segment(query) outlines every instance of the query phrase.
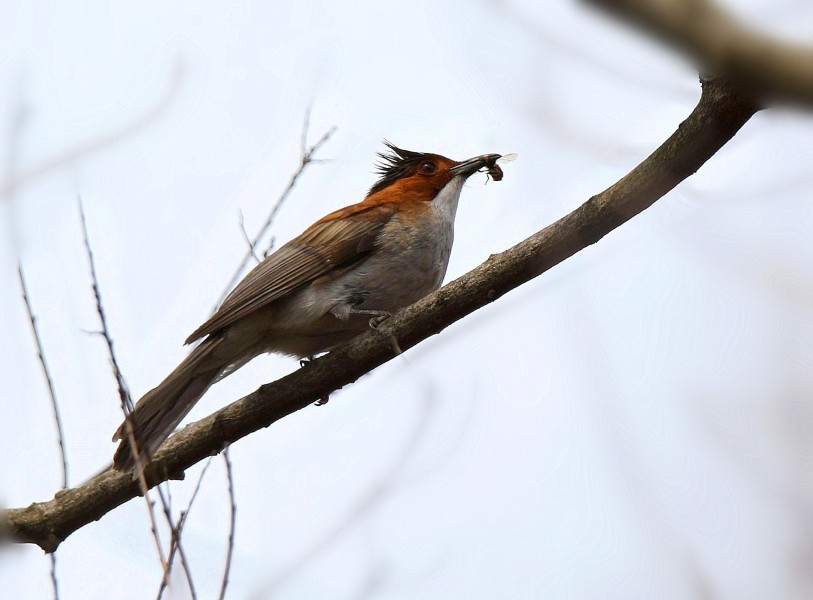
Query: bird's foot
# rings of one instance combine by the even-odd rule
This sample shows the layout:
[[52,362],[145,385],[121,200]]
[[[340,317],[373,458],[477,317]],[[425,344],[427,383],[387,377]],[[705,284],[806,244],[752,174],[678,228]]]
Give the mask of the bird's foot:
[[368,323],[371,329],[377,330],[378,326],[386,320],[391,317],[391,313],[387,311],[351,308],[348,313],[350,315],[366,315],[371,317]]
[[384,311],[379,311],[380,313],[369,320],[368,324],[371,329],[378,331],[378,327],[384,322],[392,316],[391,313]]
[[379,329],[380,325],[392,316],[391,312],[385,311],[364,310],[354,309],[350,313],[369,315],[373,316],[368,322],[369,327],[374,331],[384,336],[390,344],[395,354],[399,356],[403,352],[395,336],[392,332],[387,333],[383,332]]

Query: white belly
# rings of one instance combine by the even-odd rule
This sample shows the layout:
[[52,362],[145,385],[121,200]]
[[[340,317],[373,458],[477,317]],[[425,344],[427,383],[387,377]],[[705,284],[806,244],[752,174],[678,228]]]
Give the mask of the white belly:
[[417,218],[400,219],[395,215],[379,236],[380,242],[370,256],[324,287],[310,289],[312,304],[315,313],[323,314],[345,306],[367,310],[393,311],[413,303],[440,287],[446,272],[452,248],[454,232],[454,220],[464,178],[457,177],[449,183]]

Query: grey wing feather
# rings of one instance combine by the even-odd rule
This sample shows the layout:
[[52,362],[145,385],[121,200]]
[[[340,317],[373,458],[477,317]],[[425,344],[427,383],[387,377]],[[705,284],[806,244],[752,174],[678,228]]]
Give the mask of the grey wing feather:
[[375,220],[336,219],[314,225],[303,234],[281,247],[250,271],[227,297],[215,314],[189,336],[185,343],[189,344],[207,335],[212,334],[260,308],[289,294],[301,286],[341,266],[360,260],[372,250],[376,237],[391,215],[390,211],[378,211]]

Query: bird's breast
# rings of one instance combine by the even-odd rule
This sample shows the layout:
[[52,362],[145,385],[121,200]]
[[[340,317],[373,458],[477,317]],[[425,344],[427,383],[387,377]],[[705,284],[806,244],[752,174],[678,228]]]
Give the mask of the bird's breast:
[[[319,278],[293,295],[286,303],[297,310],[279,310],[276,317],[280,326],[297,328],[326,318],[330,327],[339,326],[339,319],[331,315],[341,314],[349,308],[393,312],[415,302],[440,287],[446,273],[454,238],[454,221],[462,182],[455,178],[432,201],[400,206],[379,233],[369,254],[354,264],[338,268],[335,272]],[[366,327],[367,319],[357,319],[361,329]]]
[[375,249],[371,254],[348,279],[347,286],[367,295],[358,308],[364,308],[393,311],[415,302],[440,287],[447,269],[454,237],[454,222],[463,179],[455,178],[441,190],[433,201],[410,204],[396,213],[377,239]]
[[330,311],[342,306],[370,310],[393,311],[413,303],[440,287],[447,269],[453,241],[454,210],[447,205],[423,203],[395,213],[376,239],[374,247],[367,257],[347,269],[311,286],[308,293],[317,312]]
[[346,290],[356,294],[359,308],[365,308],[392,311],[412,303],[438,288],[442,283],[449,261],[453,240],[453,222],[429,206],[417,213],[413,212],[407,215],[394,217],[379,236],[374,250],[368,258],[348,275],[343,284]]

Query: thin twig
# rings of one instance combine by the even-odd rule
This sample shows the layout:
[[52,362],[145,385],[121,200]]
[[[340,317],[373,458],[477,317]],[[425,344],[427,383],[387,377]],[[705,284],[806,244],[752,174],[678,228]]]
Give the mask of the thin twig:
[[50,555],[51,568],[50,569],[50,575],[52,586],[54,600],[59,600],[59,590],[58,579],[56,570],[57,562],[56,556],[56,552],[52,552]]
[[18,273],[23,297],[26,307],[35,341],[38,355],[44,377],[46,381],[56,427],[62,467],[62,482],[61,487],[64,489],[68,487],[68,469],[64,439],[64,431],[52,377],[45,357],[41,339],[31,304],[22,266],[19,262],[18,265]]
[[96,303],[97,313],[100,319],[101,329],[100,333],[104,339],[107,347],[109,357],[116,381],[119,395],[122,405],[126,407],[128,412],[132,411],[132,399],[116,357],[113,342],[109,332],[106,316],[101,298],[94,258],[90,244],[81,196],[77,196],[85,247],[89,262],[92,281],[92,287]]
[[[79,206],[85,246],[90,266],[93,289],[97,311],[102,327],[101,334],[105,340],[109,357],[117,383],[124,423],[125,435],[132,449],[135,462],[135,474],[147,505],[151,529],[163,571],[162,580],[162,590],[168,583],[172,564],[165,557],[154,513],[154,504],[149,496],[147,483],[144,472],[145,462],[136,442],[137,438],[133,423],[129,416],[133,409],[133,405],[130,393],[117,359],[103,306],[95,265],[95,260],[90,246],[86,220],[80,196]],[[158,494],[171,535],[175,536],[177,531],[168,504],[159,486]],[[175,540],[193,597],[195,597],[194,585],[179,537]]]
[[211,460],[204,465],[201,474],[195,487],[186,510],[183,514],[188,515],[198,494],[200,490],[203,477],[206,473],[210,466]]
[[[203,467],[201,474],[194,489],[188,505],[186,511],[181,511],[178,523],[173,529],[173,533],[170,545],[170,550],[168,560],[170,567],[173,562],[175,552],[180,549],[180,541],[182,532],[188,518],[191,509],[200,490],[202,481],[211,463],[211,457]],[[164,591],[168,584],[168,579],[162,579],[157,598],[157,600],[161,599]],[[191,578],[188,579],[190,586],[190,590],[195,594]],[[191,575],[188,569],[186,571],[188,577]]]
[[164,554],[154,514],[154,507],[148,492],[149,488],[144,473],[144,463],[138,449],[132,421],[127,417],[132,410],[132,400],[115,354],[113,343],[107,324],[106,316],[101,297],[95,265],[95,261],[90,244],[86,220],[80,195],[78,198],[78,203],[85,247],[89,262],[96,307],[102,329],[100,333],[104,337],[107,347],[109,357],[117,383],[126,434],[134,454],[136,465],[135,471],[141,491],[147,506],[151,530],[165,577],[167,577],[169,567]]
[[[248,247],[252,258],[258,263],[259,263],[261,259],[256,253],[256,247],[252,242],[245,228],[244,216],[242,212],[243,211],[239,211],[239,227],[246,243]],[[226,289],[224,293],[228,293],[229,289]]]
[[219,600],[224,600],[228,583],[233,556],[236,524],[236,513],[237,509],[235,499],[232,463],[231,465],[229,454],[229,446],[224,449],[223,455],[228,483],[228,489],[230,504],[230,525],[227,550],[224,571],[219,596]]
[[168,566],[162,579],[157,596],[157,600],[161,599],[164,591],[167,587],[169,583],[169,577],[176,552],[180,556],[182,568],[183,568],[192,598],[196,600],[197,596],[191,572],[187,558],[181,542],[181,536],[187,513],[181,512],[177,525],[175,524],[171,513],[171,500],[164,496],[161,486],[157,486],[156,489],[162,505],[164,515],[171,532],[170,547],[169,555],[167,560]]
[[[259,231],[249,242],[249,248],[225,288],[226,291],[222,294],[217,303],[218,308],[228,293],[234,286],[242,275],[246,266],[254,254],[254,250],[273,223],[279,210],[290,194],[299,178],[306,169],[308,165],[317,161],[313,156],[330,138],[336,130],[335,126],[324,133],[316,143],[309,147],[303,141],[301,150],[300,165],[291,178],[287,186],[277,200]],[[303,140],[306,139],[309,122],[309,110],[303,126]]]
[[[68,471],[64,439],[64,432],[55,392],[53,381],[45,358],[40,336],[31,304],[21,264],[18,262],[18,273],[24,300],[34,336],[38,355],[44,376],[46,380],[57,430],[58,441],[62,466],[62,489],[66,489],[68,485]],[[56,570],[56,552],[50,554],[50,575],[54,597],[54,600],[59,600],[58,580]]]
[[[24,299],[36,342],[38,354],[44,375],[47,383],[57,429],[58,440],[62,464],[62,489],[66,489],[68,485],[68,474],[63,429],[56,399],[53,382],[45,359],[40,337],[28,295],[21,265],[18,260],[18,271]],[[19,85],[20,95],[10,123],[8,151],[5,179],[9,182],[8,197],[12,199],[16,190],[15,177],[16,169],[19,158],[19,150],[29,112],[29,108],[24,97],[24,85]],[[54,600],[59,600],[59,590],[56,553],[52,552],[50,556],[50,575]],[[19,246],[16,229],[12,228],[10,237],[15,247]]]
[[301,133],[300,144],[300,155],[303,156],[307,154],[307,138],[309,130],[310,122],[310,117],[312,109],[312,105],[308,105],[305,111],[303,126]]

